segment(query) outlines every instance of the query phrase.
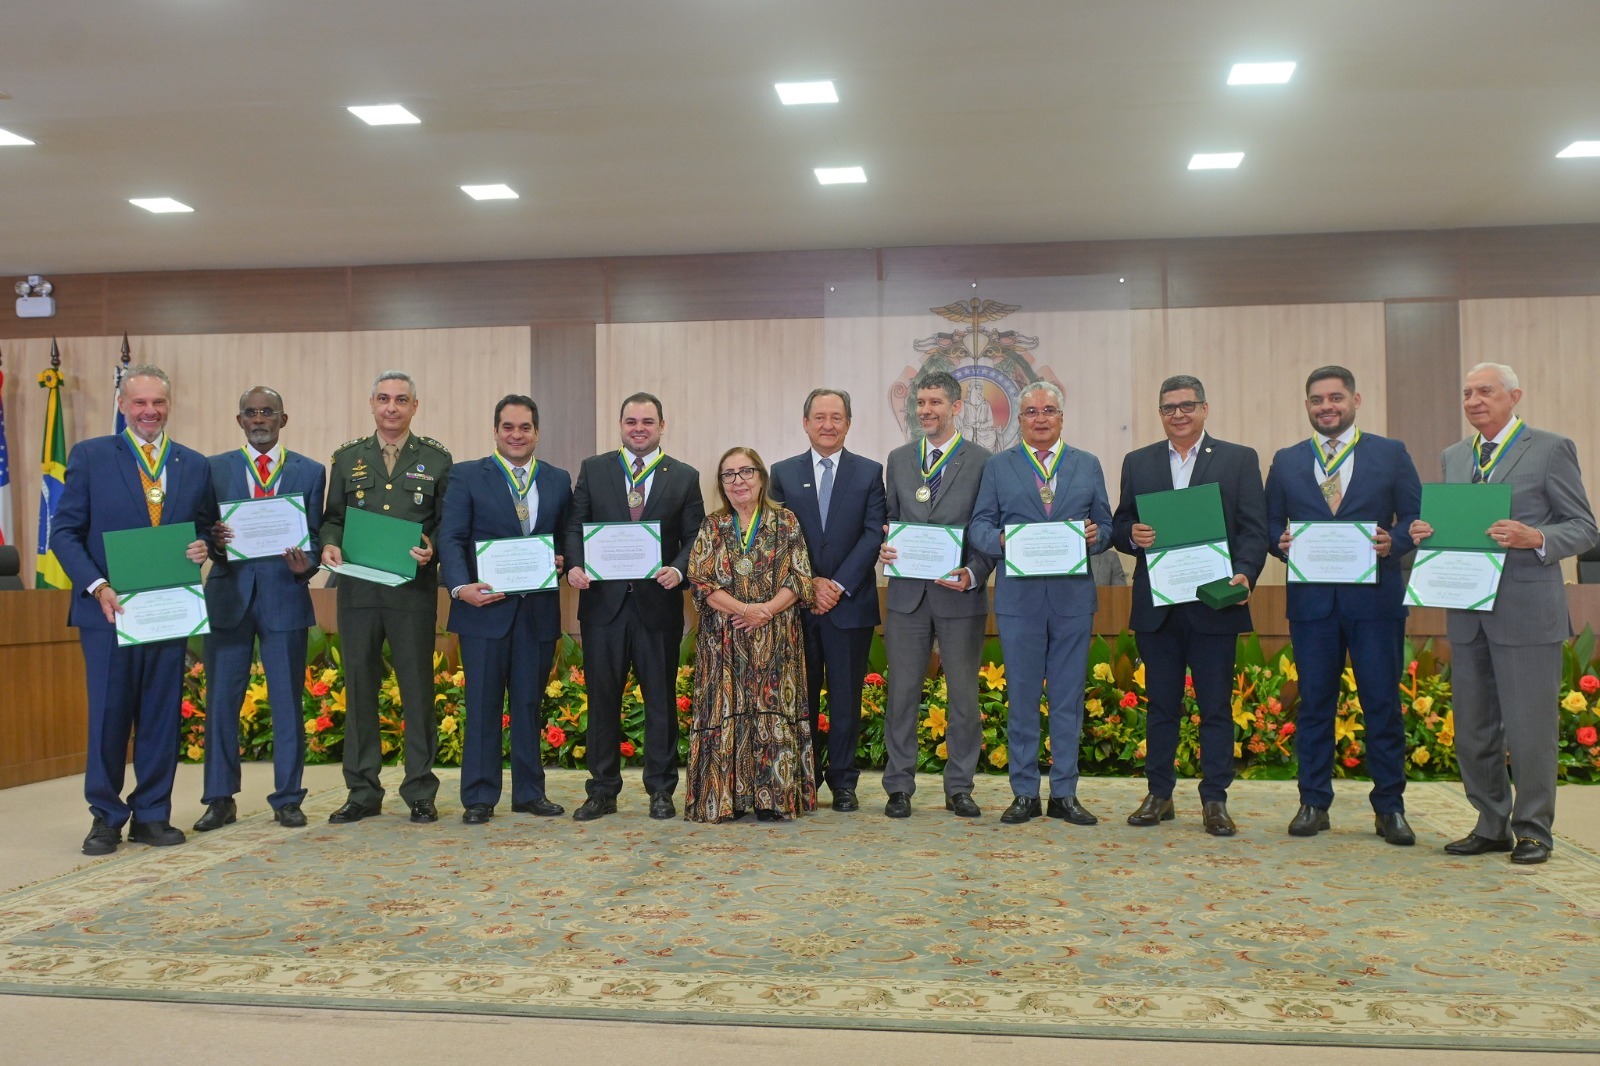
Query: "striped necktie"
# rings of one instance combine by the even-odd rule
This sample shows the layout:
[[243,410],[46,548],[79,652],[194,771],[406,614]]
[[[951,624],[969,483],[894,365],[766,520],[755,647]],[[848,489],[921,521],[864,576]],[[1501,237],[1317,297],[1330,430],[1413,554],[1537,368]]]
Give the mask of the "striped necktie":
[[[930,503],[937,495],[942,478],[943,469],[939,469],[926,483],[930,496]],[[941,449],[935,448],[930,450],[927,459],[927,467],[924,472],[928,469],[935,469],[942,455]]]
[[[1341,477],[1336,471],[1329,474],[1321,484],[1322,491],[1328,504],[1330,513],[1336,514],[1342,502]],[[1331,466],[1337,457],[1339,446],[1337,440],[1330,439],[1324,442],[1324,467]]]
[[1497,443],[1490,441],[1484,441],[1480,447],[1480,451],[1472,476],[1472,483],[1480,483],[1487,480],[1482,468],[1488,463],[1497,447]]

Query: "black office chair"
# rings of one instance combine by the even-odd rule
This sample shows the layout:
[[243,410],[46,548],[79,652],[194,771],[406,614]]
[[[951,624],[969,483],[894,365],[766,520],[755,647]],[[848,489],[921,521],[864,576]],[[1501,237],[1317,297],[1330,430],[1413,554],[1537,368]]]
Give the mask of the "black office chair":
[[18,548],[14,545],[0,545],[0,590],[23,590],[24,586],[20,578],[20,568],[21,560]]
[[1578,556],[1577,567],[1577,579],[1579,584],[1600,584],[1600,543]]

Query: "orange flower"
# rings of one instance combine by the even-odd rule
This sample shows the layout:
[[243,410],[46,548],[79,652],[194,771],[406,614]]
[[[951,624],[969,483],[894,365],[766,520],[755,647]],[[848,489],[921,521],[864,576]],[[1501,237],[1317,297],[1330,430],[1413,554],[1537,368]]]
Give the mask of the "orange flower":
[[619,746],[620,754],[625,758],[634,756],[636,752],[635,744],[628,740],[623,740]]

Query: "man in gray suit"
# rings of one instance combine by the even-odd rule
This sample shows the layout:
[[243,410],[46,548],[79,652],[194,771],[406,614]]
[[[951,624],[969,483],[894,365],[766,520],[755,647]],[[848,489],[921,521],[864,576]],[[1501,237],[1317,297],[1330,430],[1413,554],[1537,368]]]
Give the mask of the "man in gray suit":
[[[884,627],[888,674],[888,695],[885,720],[886,758],[883,785],[889,798],[884,813],[890,818],[909,818],[918,756],[917,731],[922,685],[936,638],[948,689],[947,761],[944,773],[946,809],[963,818],[982,814],[971,793],[982,742],[981,719],[977,701],[979,669],[988,611],[985,589],[994,561],[968,543],[964,547],[961,569],[938,581],[890,577]],[[888,457],[886,510],[889,523],[905,522],[965,527],[971,518],[983,468],[991,452],[961,437],[954,427],[962,409],[962,388],[952,375],[941,371],[924,375],[915,382],[917,415],[924,437],[893,450]],[[881,560],[888,564],[897,557],[894,549],[886,545],[880,551]]]
[[[1089,647],[1098,597],[1086,558],[1078,574],[1057,576],[1017,576],[1013,567],[1000,566],[996,579],[995,612],[1007,665],[1009,714],[1007,736],[1013,802],[1000,821],[1018,825],[1040,815],[1039,786],[1040,697],[1048,692],[1051,764],[1048,815],[1080,825],[1095,825],[1098,820],[1077,798],[1079,748]],[[1040,380],[1026,387],[1019,398],[1019,429],[1024,443],[995,455],[985,466],[969,531],[974,547],[994,557],[1004,553],[1006,527],[1018,523],[1084,522],[1087,554],[1098,555],[1110,547],[1112,518],[1100,463],[1093,454],[1068,446],[1062,437],[1064,398],[1058,386]]]
[[[1450,610],[1446,630],[1451,643],[1455,701],[1455,742],[1465,793],[1480,815],[1470,835],[1444,846],[1447,853],[1464,856],[1509,851],[1514,864],[1545,863],[1551,851],[1559,743],[1559,697],[1563,642],[1572,632],[1559,562],[1564,557],[1580,554],[1596,543],[1597,531],[1571,439],[1525,425],[1513,412],[1522,395],[1512,368],[1485,362],[1469,371],[1463,387],[1463,411],[1476,434],[1447,448],[1441,460],[1446,483],[1509,483],[1512,487],[1511,518],[1495,522],[1486,532],[1508,551],[1496,601],[1492,611]],[[1434,532],[1426,521],[1412,522],[1410,536],[1417,543]]]

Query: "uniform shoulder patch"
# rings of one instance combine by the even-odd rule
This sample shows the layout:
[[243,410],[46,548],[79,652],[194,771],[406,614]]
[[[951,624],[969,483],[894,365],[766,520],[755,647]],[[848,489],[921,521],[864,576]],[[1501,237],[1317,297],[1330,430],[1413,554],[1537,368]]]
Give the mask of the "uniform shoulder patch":
[[446,455],[450,455],[449,450],[443,444],[432,438],[424,436],[418,435],[418,441],[433,448]]
[[336,455],[340,452],[352,447],[363,443],[367,441],[368,437],[363,436],[348,441],[338,446],[333,450]]

